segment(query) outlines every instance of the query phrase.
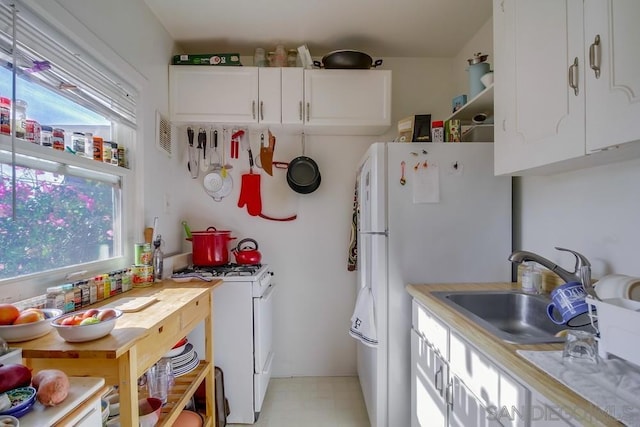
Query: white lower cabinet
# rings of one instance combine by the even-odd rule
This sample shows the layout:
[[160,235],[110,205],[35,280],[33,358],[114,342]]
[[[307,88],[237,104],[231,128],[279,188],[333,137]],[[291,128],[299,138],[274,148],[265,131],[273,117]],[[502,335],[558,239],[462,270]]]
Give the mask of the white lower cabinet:
[[495,412],[487,409],[480,398],[476,397],[457,375],[451,376],[450,389],[451,401],[450,408],[449,425],[453,427],[469,427],[473,426],[484,427],[501,427],[502,425],[498,420]]
[[503,368],[495,364],[480,350],[430,312],[424,305],[414,299],[412,305],[411,356],[411,427],[449,426],[454,427],[556,427],[573,425],[554,405],[519,382]]
[[448,365],[441,355],[437,354],[433,347],[412,328],[411,333],[411,352],[412,358],[411,393],[412,427],[428,426],[439,427],[447,427],[447,417],[448,405],[446,399],[446,380],[448,376]]

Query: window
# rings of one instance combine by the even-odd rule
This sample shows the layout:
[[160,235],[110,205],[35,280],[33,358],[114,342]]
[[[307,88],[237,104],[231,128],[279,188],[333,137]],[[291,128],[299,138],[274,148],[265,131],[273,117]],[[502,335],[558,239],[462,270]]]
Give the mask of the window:
[[[23,122],[11,123],[12,135],[0,135],[0,284],[39,278],[60,278],[71,272],[81,270],[93,272],[123,267],[125,263],[125,237],[127,233],[123,216],[126,194],[133,192],[123,184],[129,172],[124,167],[92,159],[94,137],[104,145],[102,152],[110,151],[113,142],[120,148],[131,147],[135,136],[136,93],[127,84],[17,0],[14,6],[0,2],[0,97],[10,98],[12,108],[18,99],[27,102],[27,119],[52,127],[64,129],[66,148],[62,151],[32,143],[13,132]],[[75,131],[92,135],[86,141],[87,157],[74,154],[72,136]]]

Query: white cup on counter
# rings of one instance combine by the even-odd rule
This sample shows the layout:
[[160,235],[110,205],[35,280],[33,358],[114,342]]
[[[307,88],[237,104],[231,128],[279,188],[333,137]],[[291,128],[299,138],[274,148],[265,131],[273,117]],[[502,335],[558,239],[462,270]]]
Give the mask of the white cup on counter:
[[622,298],[640,301],[640,278],[619,274],[612,274],[603,277],[594,284],[594,288],[597,295],[600,299],[617,298]]

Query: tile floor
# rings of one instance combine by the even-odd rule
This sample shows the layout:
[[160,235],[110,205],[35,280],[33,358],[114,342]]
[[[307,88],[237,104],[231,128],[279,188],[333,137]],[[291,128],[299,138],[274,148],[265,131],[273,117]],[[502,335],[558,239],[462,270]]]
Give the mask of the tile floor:
[[[253,426],[258,427],[370,427],[358,377],[294,377],[292,378],[272,378],[270,382],[259,419]],[[228,424],[228,426],[244,426],[240,424]]]

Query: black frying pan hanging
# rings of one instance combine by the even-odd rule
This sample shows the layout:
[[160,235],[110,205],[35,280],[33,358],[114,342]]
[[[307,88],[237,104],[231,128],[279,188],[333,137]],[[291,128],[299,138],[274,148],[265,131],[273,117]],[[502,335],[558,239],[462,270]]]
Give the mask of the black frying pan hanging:
[[321,175],[317,163],[312,159],[306,156],[299,156],[292,160],[289,164],[287,171],[287,181],[291,189],[298,193],[304,194],[308,194],[316,190],[320,186],[321,180]]

